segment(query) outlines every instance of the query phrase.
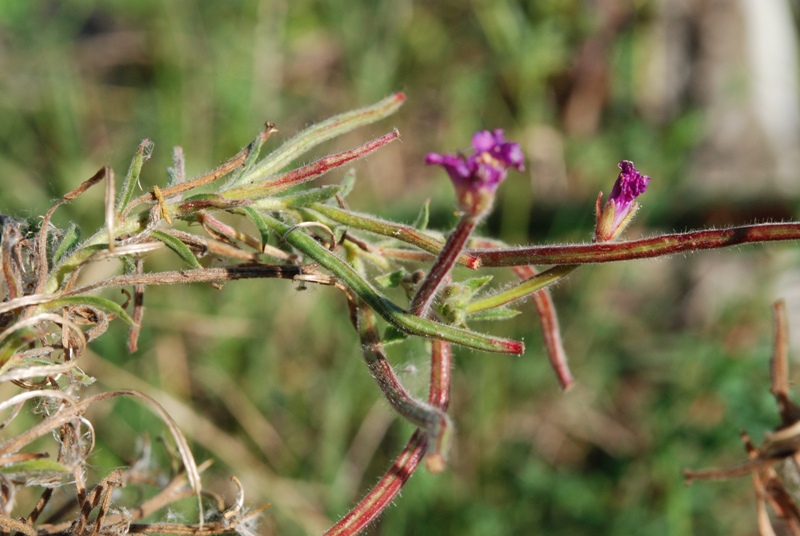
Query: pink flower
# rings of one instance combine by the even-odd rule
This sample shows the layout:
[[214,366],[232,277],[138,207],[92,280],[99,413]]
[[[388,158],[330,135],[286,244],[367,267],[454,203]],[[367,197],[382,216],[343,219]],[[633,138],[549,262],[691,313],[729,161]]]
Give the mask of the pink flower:
[[524,158],[518,144],[513,142],[505,142],[502,129],[497,129],[493,132],[485,131],[475,132],[471,142],[475,153],[470,156],[430,153],[426,157],[426,163],[443,166],[449,174],[455,188],[460,207],[465,212],[477,217],[484,215],[491,207],[497,187],[505,179],[508,168],[514,168],[520,171],[524,171]]

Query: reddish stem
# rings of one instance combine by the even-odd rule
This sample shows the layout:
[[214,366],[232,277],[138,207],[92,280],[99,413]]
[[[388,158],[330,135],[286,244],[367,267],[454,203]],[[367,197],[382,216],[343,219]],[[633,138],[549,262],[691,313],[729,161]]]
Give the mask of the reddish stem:
[[[568,367],[567,356],[561,339],[558,319],[554,304],[550,293],[546,288],[533,293],[531,297],[537,309],[541,325],[548,357],[563,390],[568,390],[574,383],[574,379]],[[536,276],[536,272],[532,267],[526,266],[513,267],[514,272],[523,280]]]
[[768,223],[734,227],[727,229],[695,231],[663,235],[634,241],[610,242],[577,245],[516,247],[512,249],[474,249],[467,252],[479,257],[483,267],[535,265],[599,263],[656,257],[689,251],[720,248],[743,244],[800,239],[800,222],[772,224]]
[[[541,325],[548,357],[552,367],[563,390],[568,390],[575,382],[568,365],[566,352],[563,346],[557,314],[549,289],[542,289],[531,294],[531,298],[536,306]],[[532,266],[517,266],[512,269],[521,280],[526,280],[537,275],[537,271]],[[482,248],[497,249],[501,247],[502,243],[487,239],[478,239],[473,243]]]
[[351,536],[359,533],[370,523],[377,518],[398,494],[400,490],[416,469],[424,456],[427,449],[428,437],[423,431],[417,430],[412,436],[404,449],[384,476],[361,502],[334,526],[326,532],[324,536]]
[[424,318],[428,316],[432,304],[438,291],[447,279],[456,263],[477,223],[477,219],[470,215],[465,215],[450,235],[427,275],[418,288],[409,306],[409,313]]
[[[396,497],[402,488],[419,465],[427,450],[428,436],[418,429],[412,436],[401,453],[387,472],[369,493],[343,518],[324,534],[327,536],[351,536],[359,533],[380,515],[383,511]],[[449,402],[450,380],[450,371],[452,360],[451,344],[435,339],[432,343],[431,366],[431,383],[429,393],[429,402],[442,410],[446,410]]]
[[[160,190],[162,197],[167,198],[207,184],[216,180],[230,173],[244,164],[250,154],[256,147],[260,147],[269,136],[277,131],[271,124],[267,123],[256,139],[227,161],[216,168],[200,176],[184,182]],[[131,202],[126,208],[123,217],[127,214],[130,209],[140,203],[150,201],[156,200],[154,192],[149,192]]]
[[370,371],[387,400],[397,413],[408,421],[426,431],[433,442],[426,463],[431,472],[441,472],[446,464],[446,454],[452,427],[446,412],[412,396],[401,383],[388,360],[378,333],[374,312],[361,301],[350,300],[351,318],[355,320],[354,324],[359,336],[363,355]]
[[452,362],[452,347],[450,343],[438,340],[432,340],[431,367],[431,371],[429,395],[429,403],[443,410],[447,410],[449,403],[451,376],[450,377]]

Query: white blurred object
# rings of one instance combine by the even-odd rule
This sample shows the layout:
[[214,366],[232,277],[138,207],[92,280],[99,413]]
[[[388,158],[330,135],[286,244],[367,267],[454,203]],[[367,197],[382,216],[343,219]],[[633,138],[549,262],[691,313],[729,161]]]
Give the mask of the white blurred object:
[[659,0],[659,14],[650,33],[649,56],[640,94],[640,107],[651,119],[669,122],[691,105],[703,115],[703,139],[693,150],[688,188],[712,196],[743,197],[757,195],[800,195],[800,83],[798,71],[798,40],[790,0],[739,0],[735,1],[679,0]]
[[743,16],[746,52],[750,69],[751,100],[753,111],[774,156],[777,186],[786,191],[796,190],[798,181],[798,143],[800,139],[800,96],[798,92],[798,72],[797,37],[789,0],[739,0]]

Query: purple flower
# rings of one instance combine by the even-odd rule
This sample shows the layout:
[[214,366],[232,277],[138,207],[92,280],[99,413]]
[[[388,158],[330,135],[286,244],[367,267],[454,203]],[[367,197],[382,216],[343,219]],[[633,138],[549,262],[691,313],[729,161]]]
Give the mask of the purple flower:
[[609,197],[603,209],[599,211],[595,235],[596,241],[607,241],[617,237],[627,225],[638,207],[635,199],[646,191],[650,177],[642,174],[636,169],[631,161],[624,160],[618,164],[620,172]]
[[618,212],[625,210],[625,208],[630,206],[637,197],[646,191],[650,178],[649,176],[644,176],[636,169],[631,161],[624,160],[617,165],[622,169],[614,185],[608,201],[615,203]]
[[502,129],[497,129],[493,132],[485,131],[475,132],[471,142],[475,153],[470,156],[430,153],[426,155],[426,163],[444,167],[453,182],[461,209],[476,217],[485,214],[491,206],[497,186],[505,179],[508,168],[514,168],[520,171],[524,171],[524,159],[518,143],[505,142]]

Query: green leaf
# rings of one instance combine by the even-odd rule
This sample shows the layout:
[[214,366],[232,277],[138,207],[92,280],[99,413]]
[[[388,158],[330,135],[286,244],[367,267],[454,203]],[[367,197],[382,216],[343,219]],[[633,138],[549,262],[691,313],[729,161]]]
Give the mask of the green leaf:
[[241,185],[226,189],[220,192],[225,198],[239,201],[263,199],[313,180],[329,172],[346,164],[365,157],[399,138],[399,133],[394,129],[393,131],[348,150],[328,155],[305,165],[278,175],[271,175],[262,180],[252,180],[244,181]]
[[35,339],[35,333],[33,329],[28,328],[19,330],[6,339],[0,347],[0,366],[5,366],[14,355],[28,345],[31,341]]
[[356,183],[356,172],[354,168],[350,168],[345,174],[340,184],[342,188],[339,195],[343,198],[345,198],[350,194],[354,187]]
[[33,459],[11,464],[0,468],[0,473],[7,474],[42,473],[70,473],[71,471],[67,467],[55,460],[50,458],[41,458],[37,459]]
[[429,209],[431,200],[428,198],[423,205],[412,226],[422,231],[426,229],[428,225],[429,221]]
[[549,269],[506,289],[471,302],[467,308],[467,314],[473,314],[485,310],[495,308],[523,298],[556,282],[573,272],[579,265],[558,265]]
[[[405,242],[437,256],[444,245],[444,241],[429,234],[413,227],[381,219],[370,215],[353,212],[328,204],[314,204],[311,209],[329,219],[356,229],[359,229]],[[480,265],[477,258],[462,251],[458,263],[474,269]]]
[[474,294],[487,284],[494,278],[491,274],[486,276],[477,277],[466,279],[460,283],[464,285]]
[[311,204],[319,202],[322,203],[334,197],[343,190],[343,186],[339,185],[329,185],[311,189],[298,193],[280,196],[275,199],[283,202],[285,208],[305,207]]
[[281,170],[293,161],[318,145],[360,127],[382,119],[392,114],[401,106],[405,99],[404,94],[396,93],[370,106],[337,115],[326,120],[311,126],[290,139],[258,163],[250,172],[242,176],[238,182],[242,183],[262,179]]
[[120,260],[123,266],[123,272],[126,276],[136,272],[136,265],[132,259],[128,256],[121,256]]
[[513,318],[522,313],[520,311],[504,306],[495,308],[481,311],[468,315],[470,321],[475,320],[505,320]]
[[183,204],[204,201],[216,202],[217,201],[221,203],[223,202],[227,202],[227,200],[218,194],[214,193],[196,193],[198,194],[189,195],[181,199],[181,204]]
[[132,160],[117,201],[116,214],[122,214],[125,210],[133,197],[134,191],[138,183],[143,163],[149,159],[152,153],[154,146],[153,142],[148,139],[144,139],[140,144]]
[[403,280],[407,273],[404,268],[375,278],[376,283],[378,283],[381,287],[386,288],[395,288],[399,286]]
[[408,339],[408,335],[394,326],[390,325],[385,328],[382,339],[383,346],[387,346],[393,344],[399,343]]
[[199,262],[188,246],[177,238],[161,231],[154,230],[151,234],[152,237],[164,243],[169,248],[175,252],[181,259],[192,267],[198,269],[202,269],[203,267]]
[[241,170],[239,173],[235,173],[225,186],[238,184],[242,178],[250,174],[256,164],[262,147],[271,132],[278,132],[274,129],[274,125],[267,125],[267,128],[272,127],[272,130],[264,135],[263,132],[259,134],[249,146],[250,150]]
[[386,297],[361,277],[355,269],[300,229],[289,233],[290,227],[274,218],[264,215],[264,221],[278,234],[285,237],[286,241],[338,277],[378,314],[391,324],[408,334],[438,339],[479,350],[502,353],[520,354],[524,352],[524,345],[520,342],[487,335],[447,325],[408,313]]
[[258,230],[262,241],[262,250],[267,243],[268,245],[269,238],[272,231],[269,225],[266,223],[263,215],[252,207],[251,206],[236,208],[233,212],[239,213],[244,215],[251,220]]
[[80,228],[73,221],[69,226],[64,235],[64,237],[60,243],[54,255],[53,262],[55,264],[59,262],[66,254],[74,249],[80,240],[81,236]]
[[43,304],[39,307],[44,310],[50,310],[70,306],[85,306],[102,310],[106,312],[114,314],[130,325],[137,325],[128,314],[119,304],[109,299],[95,296],[80,295],[61,298]]

